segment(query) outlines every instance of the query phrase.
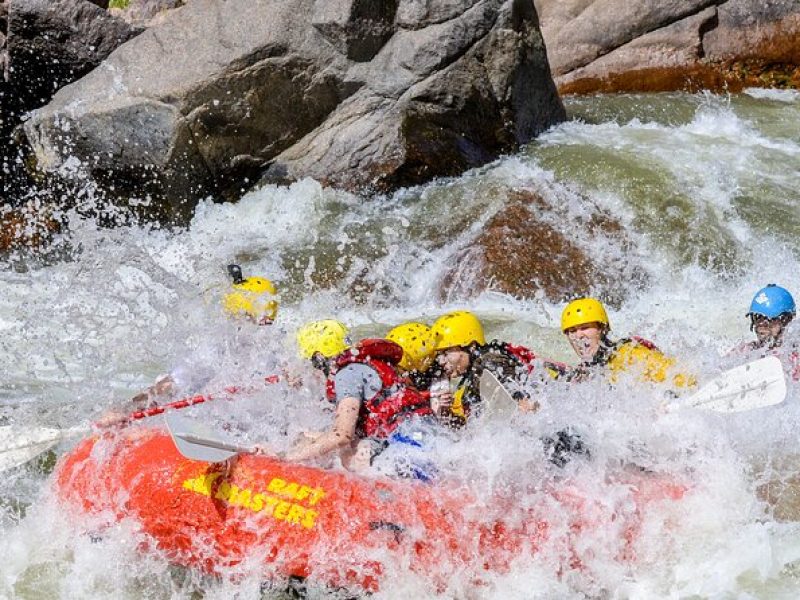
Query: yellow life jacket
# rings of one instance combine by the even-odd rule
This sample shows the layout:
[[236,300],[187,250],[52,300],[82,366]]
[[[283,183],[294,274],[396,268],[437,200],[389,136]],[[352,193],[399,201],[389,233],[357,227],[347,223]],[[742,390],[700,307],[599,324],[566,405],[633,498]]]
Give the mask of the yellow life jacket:
[[466,418],[466,412],[464,406],[463,398],[466,390],[466,386],[461,386],[454,392],[453,397],[453,401],[451,405],[450,411],[453,416],[464,419]]
[[640,380],[655,383],[670,383],[677,388],[683,388],[696,385],[696,379],[694,375],[680,372],[675,373],[674,367],[676,363],[675,359],[666,356],[653,346],[632,339],[619,341],[613,350],[607,363],[610,383],[617,383],[621,374],[629,372],[638,376]]

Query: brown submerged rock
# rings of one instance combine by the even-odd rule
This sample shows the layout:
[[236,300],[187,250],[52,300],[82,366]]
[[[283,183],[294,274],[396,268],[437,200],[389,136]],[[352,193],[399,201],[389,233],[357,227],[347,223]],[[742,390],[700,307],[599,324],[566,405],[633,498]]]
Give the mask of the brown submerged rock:
[[[473,243],[454,260],[455,268],[445,277],[441,290],[442,299],[473,297],[487,288],[522,298],[544,297],[553,302],[563,301],[582,295],[597,295],[613,305],[620,303],[624,292],[616,285],[622,276],[622,272],[614,266],[598,264],[583,246],[568,237],[567,230],[583,229],[591,239],[600,235],[615,238],[626,245],[624,231],[620,223],[609,216],[596,212],[566,227],[546,218],[547,214],[553,215],[552,207],[543,197],[533,192],[517,190],[511,193],[507,205],[490,219],[484,230]],[[643,272],[625,273],[625,278],[644,279]]]
[[60,224],[49,215],[49,211],[36,209],[33,205],[21,208],[0,210],[0,252],[7,252],[22,248],[42,248],[48,244],[53,234],[60,230]]

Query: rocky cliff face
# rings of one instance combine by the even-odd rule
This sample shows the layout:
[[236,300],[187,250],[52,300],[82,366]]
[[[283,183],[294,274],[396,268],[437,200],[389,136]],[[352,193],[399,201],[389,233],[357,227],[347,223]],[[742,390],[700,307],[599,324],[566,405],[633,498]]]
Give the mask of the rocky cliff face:
[[168,217],[181,218],[205,192],[236,195],[257,179],[280,182],[309,176],[349,190],[390,190],[444,175],[455,175],[512,150],[566,116],[550,74],[533,4],[526,0],[394,0],[194,0],[167,14],[160,23],[116,50],[101,66],[76,83],[63,89],[25,124],[41,169],[54,172],[70,157],[78,157],[95,179],[132,198],[161,198]]
[[7,0],[0,4],[0,165],[0,177],[3,183],[0,193],[0,205],[7,204],[17,205],[27,197],[33,184],[23,169],[24,152],[14,131],[26,113],[47,103],[58,89],[84,76],[99,64],[117,47],[143,30],[110,15],[106,10],[108,2],[83,0]]
[[535,0],[555,80],[561,93],[691,90],[703,89],[737,91],[748,86],[800,88],[800,3],[792,0]]

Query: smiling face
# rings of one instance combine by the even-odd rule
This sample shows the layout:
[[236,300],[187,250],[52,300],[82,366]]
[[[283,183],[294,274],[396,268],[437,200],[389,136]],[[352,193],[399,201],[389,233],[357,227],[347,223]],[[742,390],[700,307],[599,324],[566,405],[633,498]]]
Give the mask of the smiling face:
[[762,315],[752,315],[752,326],[760,345],[774,345],[780,343],[784,329],[791,319],[789,315],[782,315],[774,319],[770,319]]
[[469,353],[460,347],[451,347],[440,352],[437,357],[437,362],[442,368],[448,378],[459,377],[465,373],[469,366]]
[[578,356],[585,362],[590,362],[594,357],[599,349],[604,336],[604,327],[601,323],[595,322],[591,322],[570,328],[565,331],[571,346]]

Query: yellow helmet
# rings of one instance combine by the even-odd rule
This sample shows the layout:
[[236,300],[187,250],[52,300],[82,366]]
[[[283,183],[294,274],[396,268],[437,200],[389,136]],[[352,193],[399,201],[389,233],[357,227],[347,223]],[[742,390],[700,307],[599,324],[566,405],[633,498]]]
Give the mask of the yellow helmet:
[[344,324],[336,320],[328,319],[308,323],[300,328],[297,332],[296,337],[301,356],[309,360],[317,352],[321,354],[326,358],[331,358],[343,352],[350,346],[349,331]]
[[386,339],[395,342],[403,349],[403,356],[399,364],[400,369],[407,371],[414,370],[422,372],[428,369],[433,360],[436,349],[436,337],[427,325],[417,322],[408,322],[395,327],[386,334]]
[[562,332],[566,332],[570,328],[594,322],[598,322],[610,328],[609,320],[606,312],[601,302],[593,298],[579,298],[569,303],[565,308],[562,314],[561,321],[561,328]]
[[456,311],[444,315],[435,321],[431,329],[433,333],[437,338],[436,347],[437,351],[456,346],[466,347],[475,342],[481,345],[486,344],[482,325],[473,313],[466,311]]
[[278,303],[275,297],[277,292],[275,287],[270,280],[260,277],[251,277],[234,282],[232,291],[225,295],[223,299],[223,307],[226,313],[232,316],[247,316],[257,320],[263,317],[274,320],[277,314]]

